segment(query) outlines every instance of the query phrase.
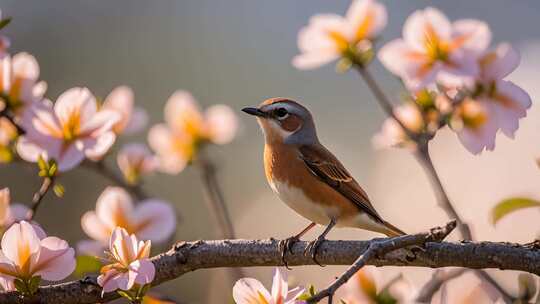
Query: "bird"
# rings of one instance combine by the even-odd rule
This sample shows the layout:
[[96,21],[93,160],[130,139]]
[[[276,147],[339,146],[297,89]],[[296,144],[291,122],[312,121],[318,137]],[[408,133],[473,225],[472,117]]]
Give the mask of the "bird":
[[292,252],[292,246],[306,233],[318,224],[325,226],[324,232],[307,245],[305,255],[310,254],[312,259],[318,264],[316,257],[318,248],[324,241],[328,233],[335,227],[353,227],[384,234],[390,238],[407,234],[383,219],[373,206],[367,194],[340,161],[326,148],[319,141],[312,115],[308,109],[299,103],[287,98],[272,98],[264,101],[257,107],[246,107],[241,110],[246,113],[255,116],[263,132],[265,140],[264,153],[264,167],[267,180],[272,189],[282,201],[297,213],[311,222],[307,227],[298,233],[280,242],[279,246],[283,263],[287,266],[285,256],[287,251]]

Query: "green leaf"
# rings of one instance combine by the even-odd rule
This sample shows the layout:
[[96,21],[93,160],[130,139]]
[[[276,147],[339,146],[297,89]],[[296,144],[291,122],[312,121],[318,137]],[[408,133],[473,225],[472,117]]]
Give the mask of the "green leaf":
[[77,277],[82,277],[90,273],[98,273],[102,266],[102,264],[98,258],[92,256],[84,255],[79,255],[76,259],[76,267],[74,273]]
[[41,276],[33,276],[28,283],[28,290],[30,294],[34,294],[38,291],[39,285],[41,281]]
[[507,215],[515,211],[522,209],[534,207],[540,207],[540,202],[532,199],[526,198],[522,198],[516,197],[518,198],[511,198],[504,200],[496,205],[492,210],[491,215],[491,219],[493,226],[501,219]]
[[6,17],[8,18],[5,18],[1,20],[0,21],[0,30],[7,26],[12,20],[12,18],[10,17]]
[[317,293],[316,292],[314,285],[310,285],[308,291],[309,289],[309,293],[312,297],[313,296]]

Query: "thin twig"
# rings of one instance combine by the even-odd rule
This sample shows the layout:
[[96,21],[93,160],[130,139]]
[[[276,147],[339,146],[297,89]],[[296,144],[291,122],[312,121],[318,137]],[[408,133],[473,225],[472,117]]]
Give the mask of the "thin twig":
[[99,161],[97,162],[85,160],[82,164],[83,167],[90,169],[102,176],[105,177],[117,185],[124,188],[129,191],[139,200],[143,200],[149,198],[149,196],[142,188],[140,184],[135,185],[131,185],[126,182],[123,178],[115,173],[114,170],[107,166],[104,161]]
[[38,191],[34,193],[32,201],[31,213],[29,219],[32,220],[35,216],[39,207],[40,207],[42,200],[54,183],[54,178],[52,177],[44,177],[41,185]]
[[[226,239],[235,239],[236,237],[233,224],[221,189],[217,179],[215,166],[202,150],[201,150],[195,163],[201,171],[201,176],[203,184],[203,188],[205,193],[208,210],[216,224],[215,228],[219,237]],[[235,281],[245,276],[242,268],[231,268],[230,272],[232,280]]]
[[389,99],[384,93],[367,68],[367,67],[356,65],[357,69],[365,82],[368,86],[374,95],[376,100],[389,117],[393,118],[399,125],[404,131],[409,138],[415,141],[419,141],[419,135],[407,128],[401,120],[396,115],[393,108],[392,103]]
[[388,239],[379,240],[372,242],[364,253],[339,277],[328,287],[322,290],[307,300],[308,303],[317,303],[328,296],[330,304],[332,300],[332,297],[338,289],[349,280],[352,276],[372,259],[376,257],[384,257],[385,254],[397,249],[399,249],[415,245],[422,245],[428,242],[441,242],[456,226],[456,220],[450,222],[444,227],[437,227],[428,232],[412,235],[406,235]]
[[433,273],[432,277],[420,290],[416,298],[416,302],[421,303],[431,303],[433,296],[441,287],[444,283],[460,276],[468,270],[463,268],[456,269],[447,271],[443,270],[437,270]]

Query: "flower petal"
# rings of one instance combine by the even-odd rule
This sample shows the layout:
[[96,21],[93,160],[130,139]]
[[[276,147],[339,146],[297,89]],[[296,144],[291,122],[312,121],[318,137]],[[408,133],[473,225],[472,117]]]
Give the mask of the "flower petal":
[[41,241],[41,247],[38,258],[34,265],[33,264],[34,275],[39,275],[44,279],[50,281],[58,281],[63,279],[70,275],[75,270],[76,262],[74,256],[75,252],[73,248],[69,247],[68,243],[65,241],[56,237],[47,237]]
[[124,130],[124,134],[134,134],[144,129],[148,122],[148,115],[145,109],[144,109],[140,107],[135,107],[133,111],[130,119],[127,125]]
[[114,143],[116,139],[116,135],[111,131],[111,132],[104,133],[96,138],[88,138],[83,140],[84,144],[84,153],[86,157],[92,160],[97,161],[99,160],[107,153]]
[[88,211],[82,216],[81,221],[81,225],[84,232],[90,237],[95,240],[102,242],[102,243],[108,241],[112,231],[112,229],[108,226],[103,223],[94,211]]
[[283,303],[288,294],[288,285],[286,275],[282,274],[280,270],[276,267],[274,271],[273,279],[272,288],[271,292],[273,300],[277,303]]
[[160,170],[170,174],[177,174],[183,170],[186,166],[188,161],[187,156],[180,153],[175,146],[175,141],[181,139],[176,139],[175,136],[165,124],[158,124],[151,128],[148,135],[148,140],[150,147],[158,154],[160,165]]
[[422,10],[418,10],[409,16],[405,22],[403,29],[403,37],[405,41],[417,51],[423,51],[425,47],[426,39],[433,39],[432,34],[436,35],[438,39],[450,39],[452,31],[451,23],[441,11],[435,8],[429,7]]
[[31,256],[39,252],[40,248],[40,240],[32,225],[25,221],[20,221],[22,222],[13,224],[4,234],[2,238],[1,245],[2,250],[5,256],[19,267],[21,267],[30,262]]
[[352,3],[347,12],[346,17],[355,33],[356,39],[373,39],[383,30],[387,23],[387,12],[385,6],[373,0],[354,0]]
[[519,66],[520,60],[520,54],[510,44],[506,43],[502,43],[493,51],[489,52],[484,55],[480,61],[480,63],[482,66],[482,75],[485,80],[498,80],[502,79],[507,76],[511,73]]
[[93,117],[97,110],[97,104],[95,98],[90,91],[86,88],[75,87],[66,91],[59,96],[54,106],[54,110],[62,126],[65,126],[71,123],[75,120],[80,126],[84,125]]
[[120,118],[114,126],[114,132],[118,134],[122,133],[130,121],[133,109],[134,97],[133,91],[130,87],[126,86],[119,86],[112,91],[106,98],[103,104],[103,109],[105,109],[117,112],[120,116]]
[[152,282],[155,276],[155,267],[153,263],[148,259],[140,259],[142,260],[137,260],[131,263],[129,269],[129,281],[137,284],[142,285],[148,284]]
[[219,144],[225,144],[230,142],[235,136],[236,132],[238,128],[238,123],[237,118],[235,114],[229,106],[223,105],[213,105],[206,110],[205,115],[206,121],[208,126],[208,130],[210,138],[214,143]]
[[157,199],[150,199],[140,202],[137,206],[133,214],[135,228],[137,237],[140,239],[149,240],[156,242],[162,242],[167,240],[176,229],[176,213],[171,204]]
[[97,257],[103,256],[105,246],[104,242],[97,241],[93,240],[82,240],[77,243],[76,249],[77,247],[77,253],[80,255],[96,256]]
[[97,216],[104,226],[112,230],[117,227],[121,227],[125,228],[129,226],[132,220],[131,215],[133,211],[133,205],[131,197],[123,188],[117,187],[107,187],[99,197],[96,204],[96,212]]
[[477,56],[482,54],[488,47],[491,41],[491,32],[489,28],[488,24],[482,21],[471,19],[461,19],[463,20],[458,20],[453,23],[453,31],[452,35],[454,40],[462,40],[462,47]]
[[260,298],[263,298],[267,303],[271,303],[271,295],[266,289],[258,280],[251,278],[243,278],[238,280],[233,287],[233,298],[236,304],[244,304],[263,303]]
[[187,132],[191,134],[191,132],[200,132],[204,126],[203,118],[197,102],[193,96],[188,91],[178,90],[170,97],[165,106],[164,111],[165,120],[170,127],[176,132],[180,133]]

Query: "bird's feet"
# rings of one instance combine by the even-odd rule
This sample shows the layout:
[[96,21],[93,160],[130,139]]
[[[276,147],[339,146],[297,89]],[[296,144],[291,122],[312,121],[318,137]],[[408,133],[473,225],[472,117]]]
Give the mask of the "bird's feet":
[[315,263],[322,267],[324,267],[325,266],[320,263],[319,263],[316,257],[319,248],[322,243],[326,240],[324,236],[322,235],[321,235],[311,242],[307,246],[304,251],[304,255],[305,255],[309,254]]
[[288,265],[286,259],[286,255],[287,251],[292,254],[293,253],[292,248],[294,244],[300,240],[298,236],[293,236],[286,239],[280,241],[278,245],[279,250],[283,264],[286,268],[290,270],[291,269]]

